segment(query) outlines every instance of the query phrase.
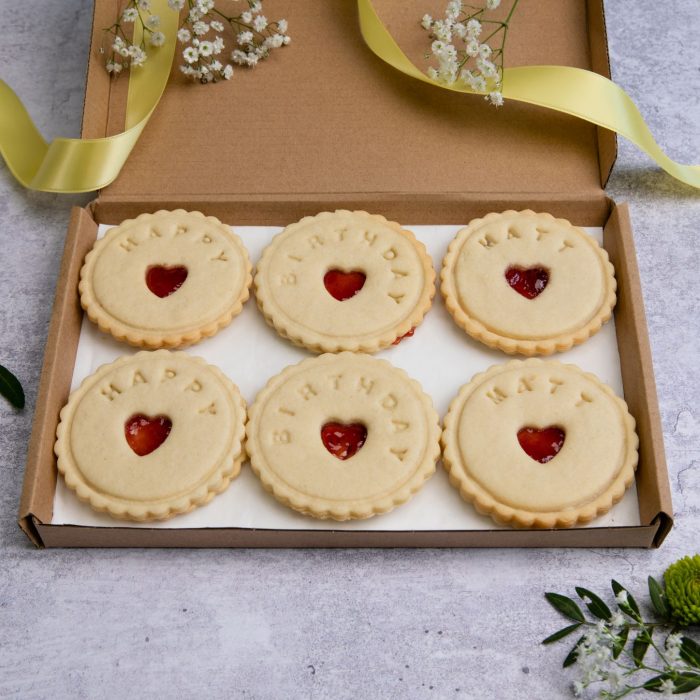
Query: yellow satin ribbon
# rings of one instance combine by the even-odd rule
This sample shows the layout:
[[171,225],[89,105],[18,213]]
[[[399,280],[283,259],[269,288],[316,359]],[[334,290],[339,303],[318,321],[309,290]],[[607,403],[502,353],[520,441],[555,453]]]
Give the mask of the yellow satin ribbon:
[[[559,66],[527,66],[505,69],[503,76],[503,97],[544,107],[575,116],[616,132],[631,141],[674,178],[700,189],[700,166],[684,165],[669,158],[656,142],[639,111],[630,97],[612,81],[596,73],[578,68]],[[380,19],[370,0],[358,0],[361,34],[369,48],[380,58],[396,69],[411,77],[441,88],[463,93],[476,94],[469,87],[458,85],[447,85],[431,79],[417,68],[399,47]]]
[[[75,139],[59,138],[48,144],[39,133],[18,97],[4,82],[0,80],[0,151],[13,175],[28,189],[55,192],[88,192],[104,187],[116,178],[159,101],[166,86],[175,52],[178,14],[169,9],[166,0],[152,0],[153,12],[161,17],[161,27],[167,42],[157,50],[151,50],[144,66],[131,72],[126,113],[126,130],[114,136],[96,139]],[[570,114],[614,131],[633,142],[675,178],[700,189],[700,166],[683,165],[672,160],[659,147],[630,97],[610,80],[590,71],[570,67],[550,66],[528,66],[505,69],[503,94],[506,99],[518,100]],[[370,0],[357,0],[362,36],[371,50],[391,66],[411,77],[444,89],[474,94],[469,87],[445,85],[431,79],[417,68],[400,49],[379,18]],[[134,39],[137,44],[141,38],[138,31]]]
[[[161,22],[159,29],[166,34],[166,43],[158,49],[148,49],[149,57],[142,67],[133,69],[129,79],[125,131],[111,137],[92,139],[57,138],[49,144],[42,137],[18,97],[4,81],[0,81],[0,151],[9,169],[19,182],[29,189],[52,192],[88,192],[104,187],[116,179],[159,101],[168,81],[175,51],[179,14],[169,8],[166,0],[152,0],[152,13],[160,16]],[[141,40],[141,30],[137,22],[133,41],[138,45]]]

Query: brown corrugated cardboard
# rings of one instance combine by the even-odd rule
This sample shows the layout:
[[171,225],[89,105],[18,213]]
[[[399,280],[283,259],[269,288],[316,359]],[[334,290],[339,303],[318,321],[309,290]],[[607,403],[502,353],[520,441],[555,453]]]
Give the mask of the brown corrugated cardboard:
[[[253,70],[237,69],[234,80],[199,88],[192,87],[174,66],[170,86],[117,181],[100,194],[105,203],[133,198],[162,200],[165,193],[174,201],[222,198],[241,202],[250,196],[333,196],[339,201],[355,195],[403,195],[429,197],[475,193],[554,193],[598,195],[611,166],[614,138],[608,132],[601,141],[596,126],[562,114],[515,102],[498,111],[476,97],[456,94],[408,79],[383,63],[366,48],[358,32],[355,0],[274,0],[274,14],[288,18],[293,42]],[[508,65],[551,63],[608,71],[601,1],[539,0],[520,4],[508,38]],[[127,80],[109,81],[97,50],[102,40],[100,28],[112,23],[115,2],[97,2],[89,73],[84,137],[98,137],[122,129]],[[423,11],[440,10],[442,0],[411,5],[395,0],[376,0],[377,10],[402,47],[419,67],[428,67],[424,54],[431,41],[417,23]]]
[[[379,61],[364,46],[357,29],[355,0],[275,0],[274,12],[289,19],[294,43],[251,72],[239,70],[233,82],[204,87],[188,86],[174,68],[172,83],[121,175],[87,210],[74,209],[57,289],[20,507],[20,525],[36,544],[50,546],[615,546],[658,546],[671,527],[671,505],[652,367],[628,210],[607,200],[602,189],[615,157],[615,136],[589,124],[526,105],[510,104],[498,112],[477,98],[457,95],[408,80]],[[146,211],[177,207],[197,209],[240,224],[283,224],[328,208],[364,208],[403,222],[451,223],[510,208],[534,208],[570,219],[580,225],[605,226],[605,244],[618,273],[619,301],[615,314],[625,393],[639,426],[640,462],[637,480],[642,526],[545,531],[371,532],[240,530],[235,529],[175,530],[76,527],[50,524],[56,479],[53,442],[59,412],[68,395],[82,317],[76,294],[81,260],[94,241],[98,223],[113,223]],[[509,64],[558,63],[591,68],[607,75],[607,51],[600,0],[542,0],[523,4],[509,39]],[[122,129],[127,81],[109,82],[100,63],[101,27],[109,25],[116,14],[117,0],[97,0],[82,135],[96,138]],[[427,39],[401,0],[375,0],[381,16],[408,54],[420,65]],[[545,32],[548,41],[531,41]],[[431,10],[427,1],[419,13]]]

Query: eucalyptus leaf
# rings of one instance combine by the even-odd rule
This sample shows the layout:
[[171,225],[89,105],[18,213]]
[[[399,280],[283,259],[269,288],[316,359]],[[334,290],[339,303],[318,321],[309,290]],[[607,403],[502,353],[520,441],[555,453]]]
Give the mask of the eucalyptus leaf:
[[584,640],[584,635],[578,639],[578,640],[569,653],[565,659],[563,663],[563,668],[567,668],[577,662],[577,652],[579,647]]
[[551,592],[546,592],[545,596],[548,602],[558,611],[568,618],[577,622],[585,622],[585,617],[577,604],[574,600],[563,595]]
[[681,647],[680,651],[681,657],[687,663],[697,668],[700,668],[700,645],[692,639],[687,637],[681,637]]
[[548,637],[542,641],[542,644],[549,644],[559,640],[565,637],[573,632],[581,626],[581,623],[576,623],[561,629]]
[[625,604],[618,603],[619,608],[628,615],[636,620],[640,620],[641,618],[639,608],[633,596],[620,584],[617,581],[613,580],[611,582],[613,590],[616,596],[622,591],[627,592],[627,603]]
[[648,577],[648,582],[650,597],[655,611],[664,619],[670,619],[670,610],[666,598],[665,592],[657,581],[651,576]]
[[581,587],[576,587],[576,591],[579,596],[584,602],[591,613],[600,619],[608,621],[612,614],[610,610],[603,600],[591,591]]
[[629,634],[629,627],[625,626],[621,631],[613,645],[613,658],[616,659],[620,656],[627,642]]
[[635,664],[639,667],[641,667],[645,655],[651,643],[651,638],[649,634],[646,630],[642,630],[636,637],[633,643],[632,653]]
[[25,402],[25,397],[23,389],[18,379],[7,369],[0,364],[0,395],[4,396],[13,406],[19,409],[24,408]]

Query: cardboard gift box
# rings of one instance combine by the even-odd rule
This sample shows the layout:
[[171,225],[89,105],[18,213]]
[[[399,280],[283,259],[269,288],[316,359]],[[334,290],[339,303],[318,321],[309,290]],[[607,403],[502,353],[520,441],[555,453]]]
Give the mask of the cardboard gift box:
[[[619,546],[648,547],[660,545],[672,526],[672,511],[646,323],[628,209],[610,200],[603,190],[617,154],[614,134],[573,117],[514,102],[498,110],[478,97],[461,95],[408,79],[376,58],[361,41],[355,0],[275,0],[267,11],[289,20],[293,42],[253,70],[237,69],[232,81],[202,87],[190,85],[174,66],[169,86],[119,178],[84,209],[75,208],[69,226],[46,350],[19,514],[19,525],[37,546],[382,546]],[[77,292],[80,267],[102,224],[114,224],[144,212],[177,208],[200,210],[235,225],[283,226],[306,215],[340,208],[369,210],[405,224],[464,224],[491,211],[529,208],[563,217],[580,226],[603,227],[603,243],[617,272],[618,298],[614,320],[624,396],[637,423],[640,445],[636,486],[640,524],[553,530],[473,529],[343,529],[328,521],[323,528],[207,527],[134,527],[116,520],[107,527],[52,522],[57,478],[53,448],[59,412],[69,396],[83,320]],[[520,5],[508,35],[507,64],[560,64],[590,69],[609,76],[602,0],[540,0]],[[102,28],[113,23],[119,3],[114,0],[96,0],[82,131],[83,138],[103,137],[123,130],[128,80],[110,80],[101,63]],[[406,53],[421,67],[429,38],[417,23],[423,11],[439,15],[443,2],[428,2],[408,12],[403,0],[375,0],[378,13]]]

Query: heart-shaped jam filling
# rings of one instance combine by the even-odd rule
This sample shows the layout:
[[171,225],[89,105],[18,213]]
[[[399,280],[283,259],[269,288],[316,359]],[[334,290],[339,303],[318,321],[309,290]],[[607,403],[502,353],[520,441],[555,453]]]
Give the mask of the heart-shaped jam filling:
[[363,288],[366,280],[366,276],[363,272],[357,271],[345,272],[338,269],[331,269],[324,276],[324,285],[329,294],[339,301],[344,301],[353,297]]
[[341,460],[345,460],[354,456],[362,447],[365,443],[367,436],[367,429],[363,424],[357,423],[346,424],[338,422],[328,422],[321,427],[321,438],[325,447],[332,455]]
[[393,345],[397,345],[405,338],[411,337],[414,335],[415,329],[416,328],[411,328],[408,332],[394,340],[392,344]]
[[126,440],[133,451],[139,456],[145,456],[156,450],[167,438],[172,428],[172,421],[166,416],[162,415],[151,417],[141,414],[136,414],[127,420],[124,427]]
[[509,285],[516,291],[524,297],[528,299],[533,299],[539,295],[547,286],[549,279],[549,274],[546,269],[539,267],[525,268],[513,266],[508,268],[505,273],[505,277]]
[[176,266],[170,267],[166,266],[156,265],[148,268],[146,272],[146,284],[151,292],[160,298],[164,298],[174,293],[180,288],[187,278],[188,274],[188,269],[183,266]]
[[560,451],[565,441],[565,432],[561,429],[555,426],[551,426],[546,428],[541,428],[525,427],[518,431],[517,436],[520,446],[532,459],[542,463],[546,463],[552,460]]

